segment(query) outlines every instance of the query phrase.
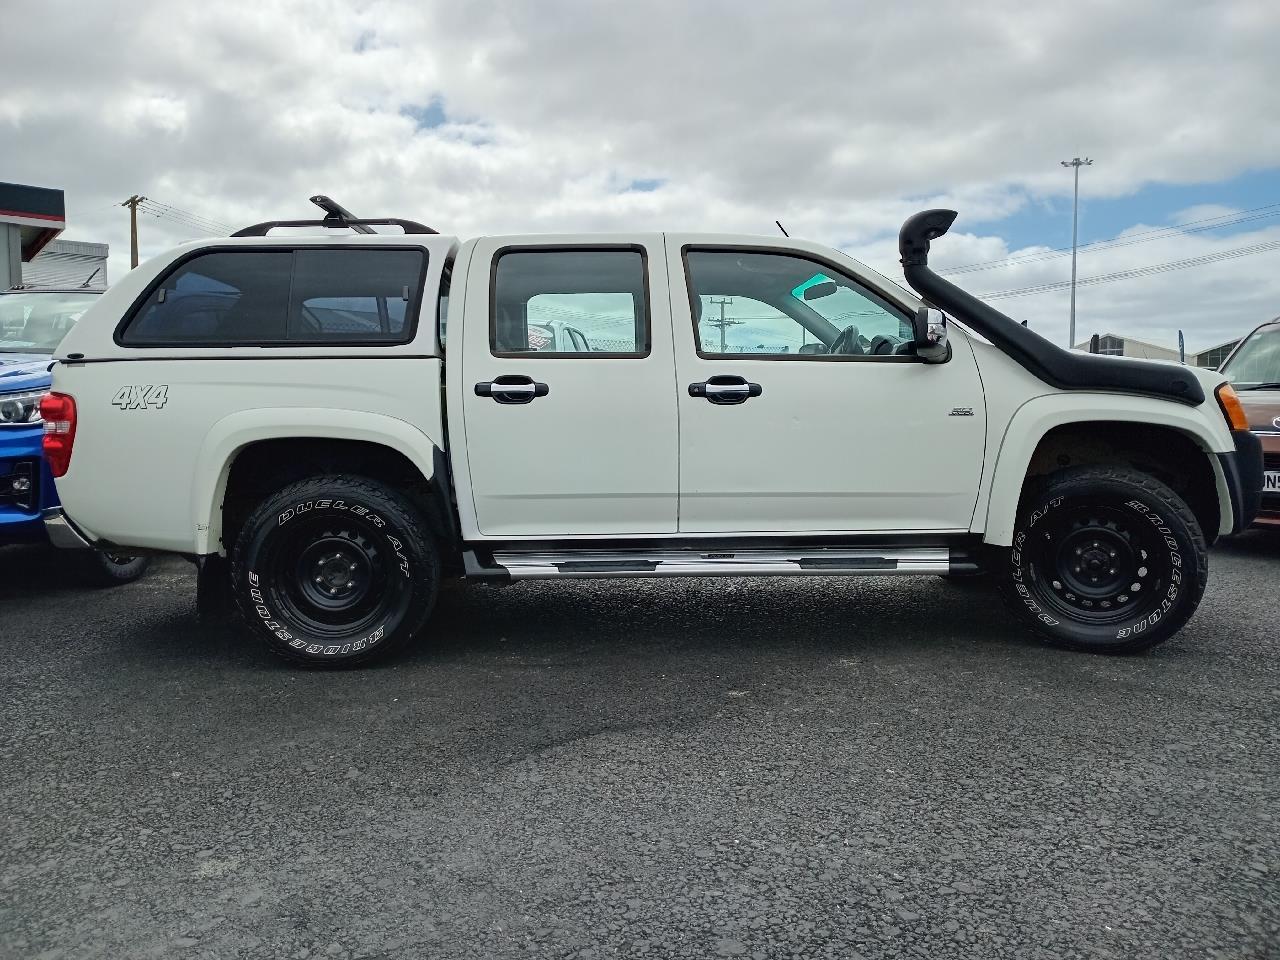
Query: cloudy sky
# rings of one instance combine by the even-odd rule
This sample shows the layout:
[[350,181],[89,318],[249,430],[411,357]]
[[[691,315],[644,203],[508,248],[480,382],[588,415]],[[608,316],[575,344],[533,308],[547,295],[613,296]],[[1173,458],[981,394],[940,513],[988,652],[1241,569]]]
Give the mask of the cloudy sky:
[[1280,4],[1273,0],[896,3],[712,0],[705,2],[281,2],[47,2],[38,7],[0,0],[10,39],[0,60],[0,179],[66,189],[69,238],[110,242],[114,278],[128,267],[127,196],[142,193],[157,204],[140,222],[144,258],[180,240],[263,219],[309,216],[309,194],[326,192],[361,214],[413,217],[457,235],[558,230],[686,229],[772,233],[777,218],[793,233],[840,247],[897,279],[896,228],[915,209],[943,205],[961,211],[955,229],[936,249],[939,267],[970,267],[953,278],[976,293],[1011,293],[994,302],[1051,338],[1065,342],[1069,266],[1071,175],[1058,161],[1088,155],[1096,161],[1082,176],[1080,279],[1124,277],[1079,288],[1080,336],[1102,330],[1171,344],[1182,327],[1191,350],[1212,345],[1280,313]]

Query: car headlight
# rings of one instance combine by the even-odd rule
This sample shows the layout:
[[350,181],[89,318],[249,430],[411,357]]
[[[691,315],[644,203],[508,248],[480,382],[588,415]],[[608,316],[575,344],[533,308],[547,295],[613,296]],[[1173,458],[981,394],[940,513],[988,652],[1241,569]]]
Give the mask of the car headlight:
[[41,390],[0,394],[0,426],[36,424],[42,422],[39,410],[39,403],[49,390]]

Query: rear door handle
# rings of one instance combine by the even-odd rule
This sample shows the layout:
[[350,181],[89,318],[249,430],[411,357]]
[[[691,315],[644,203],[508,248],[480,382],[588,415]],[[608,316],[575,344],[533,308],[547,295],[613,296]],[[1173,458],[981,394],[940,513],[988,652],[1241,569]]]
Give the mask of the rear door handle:
[[550,387],[544,383],[537,382],[525,375],[503,375],[492,381],[475,383],[474,390],[476,396],[489,397],[502,404],[527,404],[537,397],[548,396]]
[[716,375],[704,382],[689,384],[688,391],[690,396],[706,398],[709,402],[720,405],[739,404],[752,397],[762,396],[762,387],[758,384],[749,382],[740,376],[728,375]]

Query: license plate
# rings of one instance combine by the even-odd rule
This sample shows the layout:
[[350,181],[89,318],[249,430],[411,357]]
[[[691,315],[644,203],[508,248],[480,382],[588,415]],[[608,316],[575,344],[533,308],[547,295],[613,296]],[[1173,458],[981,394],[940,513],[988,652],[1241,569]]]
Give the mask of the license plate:
[[1280,471],[1268,471],[1264,473],[1264,483],[1263,488],[1264,492],[1280,492]]

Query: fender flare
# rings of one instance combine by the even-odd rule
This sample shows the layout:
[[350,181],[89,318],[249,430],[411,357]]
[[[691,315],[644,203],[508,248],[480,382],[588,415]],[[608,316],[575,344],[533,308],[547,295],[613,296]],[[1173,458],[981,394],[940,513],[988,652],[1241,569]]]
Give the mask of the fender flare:
[[1019,407],[1005,429],[988,488],[983,541],[998,546],[1012,545],[1017,511],[1027,470],[1038,444],[1050,430],[1067,424],[1110,421],[1139,423],[1173,429],[1189,437],[1204,451],[1214,473],[1217,488],[1221,520],[1220,531],[1231,532],[1232,508],[1221,465],[1214,453],[1231,452],[1234,448],[1225,420],[1219,427],[1207,418],[1200,408],[1132,395],[1085,395],[1074,393],[1068,396],[1055,394],[1036,397]]
[[429,482],[434,476],[432,449],[442,446],[409,422],[381,414],[333,408],[290,407],[243,410],[229,415],[214,423],[204,438],[195,466],[191,501],[197,555],[220,553],[222,505],[231,465],[240,451],[248,445],[266,440],[311,438],[364,441],[385,446],[405,456]]

